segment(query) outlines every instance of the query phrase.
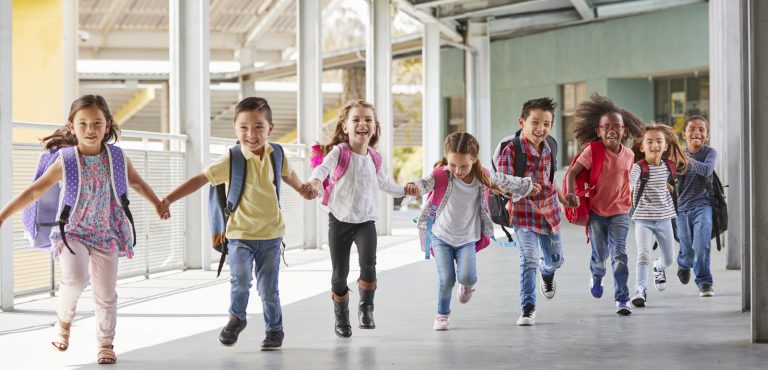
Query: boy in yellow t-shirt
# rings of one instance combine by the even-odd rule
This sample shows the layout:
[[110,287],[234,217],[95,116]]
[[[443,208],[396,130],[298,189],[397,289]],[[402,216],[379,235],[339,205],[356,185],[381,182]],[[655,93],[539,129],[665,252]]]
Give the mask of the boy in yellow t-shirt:
[[[262,301],[265,323],[266,337],[261,346],[261,350],[276,350],[280,348],[284,337],[278,287],[280,248],[284,231],[284,221],[279,207],[276,185],[281,179],[275,179],[270,154],[275,150],[283,150],[279,145],[270,145],[267,140],[273,129],[271,109],[265,99],[250,97],[241,101],[235,109],[234,130],[245,160],[247,173],[240,202],[228,221],[226,230],[231,274],[231,293],[230,318],[219,337],[221,343],[228,346],[235,345],[239,334],[247,325],[246,312],[253,271],[256,276],[258,293]],[[229,182],[230,154],[226,153],[202,172],[190,178],[167,195],[161,202],[167,206],[200,188],[207,183],[214,185]],[[282,179],[295,190],[303,195],[309,190],[290,167],[288,160],[283,160],[281,169]]]

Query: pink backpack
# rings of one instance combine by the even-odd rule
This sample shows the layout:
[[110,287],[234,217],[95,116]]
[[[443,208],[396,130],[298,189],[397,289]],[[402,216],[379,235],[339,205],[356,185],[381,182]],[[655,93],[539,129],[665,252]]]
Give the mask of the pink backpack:
[[[336,183],[345,173],[349,164],[351,153],[351,149],[348,143],[342,143],[337,145],[340,151],[338,163],[331,175],[323,181],[324,195],[322,200],[322,204],[327,206],[331,192]],[[310,164],[313,169],[322,163],[324,155],[322,150],[320,144],[316,144],[311,147]],[[382,166],[382,160],[381,155],[372,148],[368,146],[368,153],[374,163],[375,168],[377,175],[380,171]]]
[[[434,255],[431,245],[431,230],[435,220],[437,211],[447,189],[449,174],[445,167],[441,166],[433,170],[433,175],[435,182],[433,190],[427,195],[429,211],[427,222],[426,230],[419,230],[421,247],[425,254],[425,259],[430,259],[430,254]],[[476,243],[476,253],[485,248],[490,244],[490,239],[491,238],[481,232],[481,237]],[[488,205],[489,197],[489,190],[486,186],[484,189],[484,202]],[[487,169],[483,168],[485,173],[490,174]]]

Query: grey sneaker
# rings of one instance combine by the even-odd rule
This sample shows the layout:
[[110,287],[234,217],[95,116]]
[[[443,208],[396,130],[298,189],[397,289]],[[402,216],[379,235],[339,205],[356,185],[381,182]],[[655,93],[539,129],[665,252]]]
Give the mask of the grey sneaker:
[[645,307],[647,298],[646,291],[646,290],[640,287],[639,286],[636,290],[635,294],[632,298],[631,300],[631,304],[635,307]]
[[631,314],[632,312],[630,306],[629,306],[627,301],[616,301],[616,304],[617,308],[616,313],[621,316],[627,316]]
[[554,279],[554,274],[550,275],[545,275],[541,274],[541,280],[540,289],[542,293],[546,298],[550,299],[554,297],[556,290],[556,285]]
[[715,294],[710,284],[703,284],[699,287],[700,293],[700,297],[713,297]]
[[661,291],[665,290],[666,286],[666,277],[664,269],[660,269],[656,266],[658,265],[658,260],[654,262],[653,272],[654,274],[654,285],[657,291]]

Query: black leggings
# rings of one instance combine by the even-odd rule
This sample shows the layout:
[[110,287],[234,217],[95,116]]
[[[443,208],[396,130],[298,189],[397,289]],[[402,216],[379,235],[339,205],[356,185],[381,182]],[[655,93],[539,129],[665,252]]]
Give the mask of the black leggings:
[[329,212],[329,243],[332,265],[332,291],[338,296],[343,296],[348,292],[347,280],[349,273],[349,265],[351,246],[353,241],[357,246],[360,268],[360,280],[367,282],[376,282],[376,272],[375,268],[376,262],[377,236],[374,220],[357,224],[342,222],[337,219]]

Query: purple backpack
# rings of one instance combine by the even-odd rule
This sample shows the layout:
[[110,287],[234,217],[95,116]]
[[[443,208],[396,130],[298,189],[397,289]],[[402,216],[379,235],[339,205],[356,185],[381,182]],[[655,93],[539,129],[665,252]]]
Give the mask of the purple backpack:
[[[36,201],[25,208],[23,212],[23,222],[26,238],[32,247],[42,250],[49,251],[52,244],[50,238],[52,228],[58,225],[63,242],[71,254],[75,254],[68,244],[65,236],[64,227],[68,221],[70,215],[74,214],[80,196],[80,164],[77,147],[65,147],[44,152],[40,157],[34,180],[37,180],[61,155],[63,163],[63,192],[58,182]],[[120,203],[132,226],[134,245],[136,242],[136,234],[133,218],[128,206],[129,202],[127,196],[127,162],[120,148],[107,143],[107,151],[110,161],[110,181],[114,196]]]

